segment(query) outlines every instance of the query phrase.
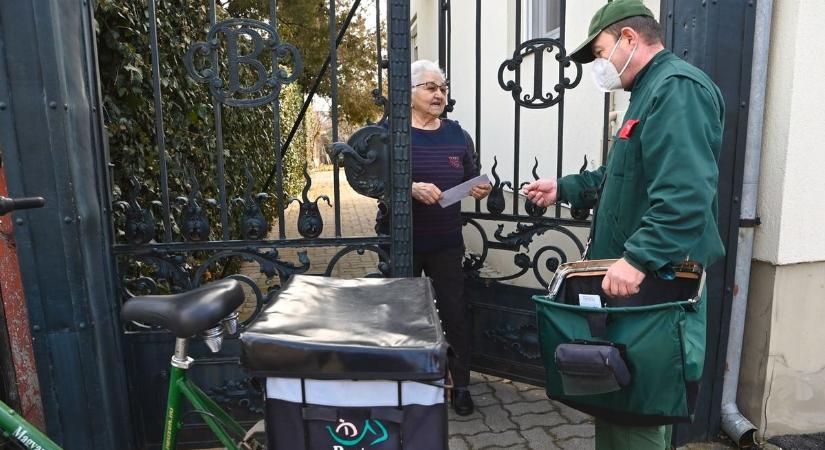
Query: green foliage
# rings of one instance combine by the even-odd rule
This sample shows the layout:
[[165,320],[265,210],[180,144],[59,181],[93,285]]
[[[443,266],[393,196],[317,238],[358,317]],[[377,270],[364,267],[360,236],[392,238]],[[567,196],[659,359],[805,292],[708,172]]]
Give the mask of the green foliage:
[[[143,186],[139,201],[146,208],[152,200],[160,200],[160,159],[156,145],[154,96],[148,18],[145,0],[99,0],[95,14],[98,30],[98,49],[101,84],[116,200],[126,200],[131,178],[135,176]],[[209,27],[208,1],[160,0],[157,13],[161,95],[170,199],[191,193],[191,177],[196,178],[204,198],[219,198],[219,178],[214,110],[208,86],[191,80],[185,68],[184,57],[194,42],[204,40]],[[243,211],[233,205],[231,199],[244,196],[247,186],[245,168],[249,169],[254,180],[252,195],[260,192],[276,160],[275,151],[276,142],[272,105],[252,108],[221,108],[227,202],[230,209],[230,238],[241,238],[237,222]],[[307,140],[305,127],[301,127],[284,159],[284,190],[287,195],[296,195],[303,186],[302,168],[306,159]],[[285,86],[280,96],[280,132],[282,141],[297,118],[303,99],[300,85]],[[213,238],[220,237],[219,208],[207,207]],[[280,199],[270,199],[263,209],[271,223]],[[218,20],[228,15],[220,6],[217,12]],[[267,191],[275,192],[274,183]],[[253,74],[245,73],[247,80]]]

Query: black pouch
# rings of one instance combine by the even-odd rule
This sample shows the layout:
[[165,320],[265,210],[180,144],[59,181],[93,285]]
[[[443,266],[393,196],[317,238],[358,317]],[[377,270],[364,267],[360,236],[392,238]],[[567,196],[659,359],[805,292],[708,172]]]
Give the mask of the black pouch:
[[554,356],[556,366],[561,376],[564,395],[593,395],[616,391],[629,384],[631,380],[631,374],[619,348],[608,343],[592,343],[574,342],[557,345]]

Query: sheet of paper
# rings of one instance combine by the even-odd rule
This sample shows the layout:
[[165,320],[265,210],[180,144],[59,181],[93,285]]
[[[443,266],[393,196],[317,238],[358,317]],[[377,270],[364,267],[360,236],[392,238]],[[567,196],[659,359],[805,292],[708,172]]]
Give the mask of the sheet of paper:
[[466,181],[452,188],[442,192],[443,196],[439,203],[443,208],[451,205],[470,195],[470,192],[473,187],[481,184],[490,183],[486,173]]
[[579,303],[581,306],[593,308],[602,308],[601,299],[599,295],[585,294],[579,294]]

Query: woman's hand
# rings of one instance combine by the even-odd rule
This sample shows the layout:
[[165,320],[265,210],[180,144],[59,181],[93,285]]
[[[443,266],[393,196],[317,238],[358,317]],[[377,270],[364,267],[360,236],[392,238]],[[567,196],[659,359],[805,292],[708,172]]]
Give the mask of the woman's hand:
[[414,199],[422,203],[429,205],[437,203],[443,196],[442,191],[436,186],[430,183],[414,182],[412,185],[411,194]]
[[484,184],[480,184],[473,187],[470,192],[470,195],[477,200],[480,200],[486,197],[492,191],[492,186],[489,182]]

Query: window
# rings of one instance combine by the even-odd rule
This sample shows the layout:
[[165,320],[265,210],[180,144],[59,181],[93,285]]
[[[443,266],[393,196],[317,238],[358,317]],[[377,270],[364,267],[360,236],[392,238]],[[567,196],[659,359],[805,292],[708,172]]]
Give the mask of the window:
[[546,38],[551,38],[558,39],[560,36],[560,0],[529,0],[527,4],[525,25],[525,39]]
[[411,58],[413,62],[419,59],[418,53],[419,53],[418,39],[417,20],[417,14],[415,14],[411,21],[411,28],[410,32],[411,40]]

